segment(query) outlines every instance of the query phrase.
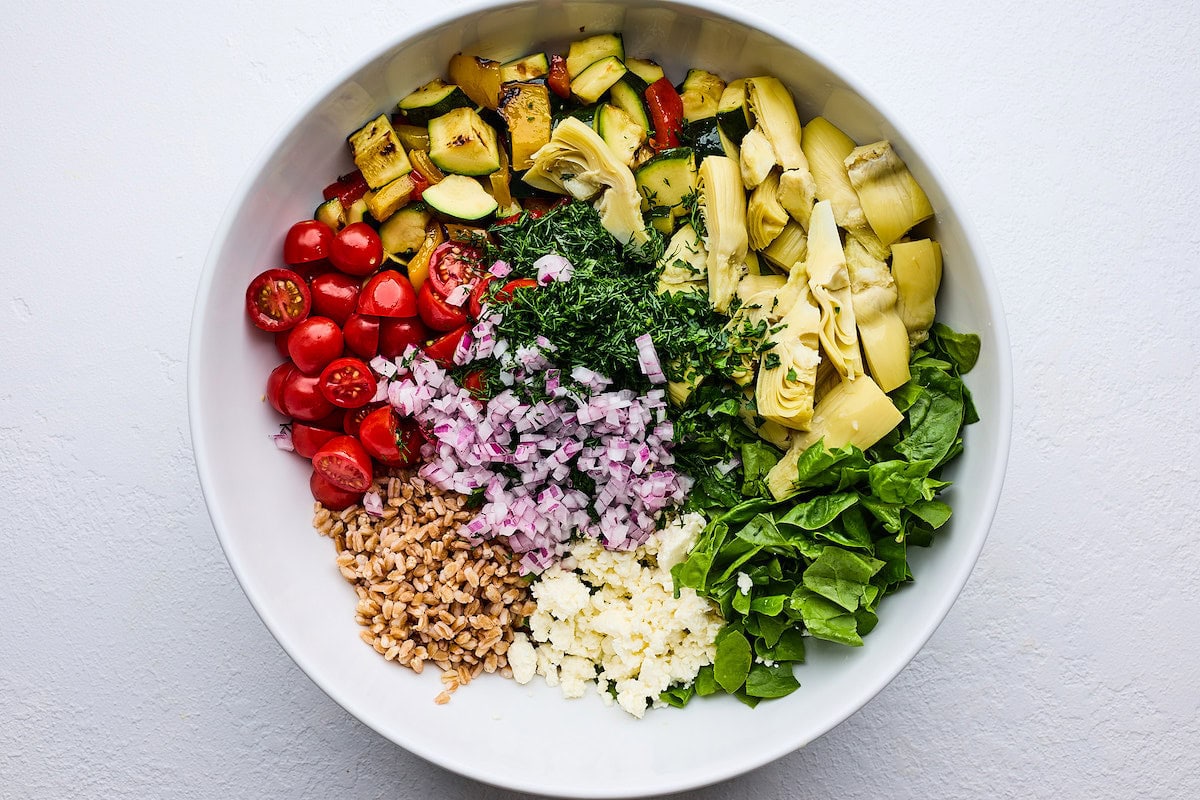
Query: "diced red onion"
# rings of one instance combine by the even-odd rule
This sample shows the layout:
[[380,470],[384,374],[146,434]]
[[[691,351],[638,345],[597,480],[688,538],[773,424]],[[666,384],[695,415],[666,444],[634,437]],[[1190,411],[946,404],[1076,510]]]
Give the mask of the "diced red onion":
[[363,507],[366,512],[372,516],[381,517],[383,514],[383,505],[381,495],[376,491],[372,491],[365,494],[363,498]]
[[290,428],[283,428],[277,433],[271,435],[270,437],[278,449],[288,452],[294,452],[294,447]]
[[666,376],[662,369],[657,352],[650,335],[646,333],[636,337],[635,342],[638,348],[638,358],[639,368],[653,384],[661,384],[666,382]]

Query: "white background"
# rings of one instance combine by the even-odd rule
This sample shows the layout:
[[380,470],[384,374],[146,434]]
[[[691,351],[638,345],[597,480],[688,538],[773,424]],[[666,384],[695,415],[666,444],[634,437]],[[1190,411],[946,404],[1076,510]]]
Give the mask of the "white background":
[[[927,648],[877,699],[821,741],[747,776],[688,796],[779,798],[975,797],[1156,798],[1200,796],[1200,574],[1197,448],[1200,167],[1200,15],[1194,2],[823,3],[745,0],[746,8],[785,22],[871,91],[898,117],[956,192],[998,275],[1013,341],[1017,394],[1009,476],[991,537],[963,595]],[[0,238],[0,510],[0,798],[311,797],[368,798],[517,797],[442,771],[393,746],[342,712],[289,661],[251,610],[221,553],[199,493],[187,433],[185,380],[188,328],[194,293],[212,233],[248,163],[297,106],[345,69],[439,8],[458,3],[213,1],[202,4],[8,4],[0,31]]]

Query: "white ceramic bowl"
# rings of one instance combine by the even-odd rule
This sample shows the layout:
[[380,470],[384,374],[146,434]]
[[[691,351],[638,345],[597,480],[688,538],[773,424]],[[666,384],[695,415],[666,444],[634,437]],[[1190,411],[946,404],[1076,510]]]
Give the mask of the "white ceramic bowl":
[[[901,671],[942,621],[976,561],[998,502],[1008,453],[1012,407],[1009,346],[997,290],[975,242],[939,177],[895,121],[792,33],[743,12],[702,2],[529,0],[476,6],[416,30],[339,79],[300,111],[265,150],[233,197],[203,273],[193,320],[189,370],[191,428],[200,479],[214,525],[232,568],[264,622],[297,664],[340,705],[394,743],[447,768],[496,785],[547,794],[602,797],[636,796],[688,789],[739,774],[805,745],[851,715]],[[526,687],[489,675],[456,694],[447,707],[432,704],[440,686],[432,670],[419,677],[386,661],[361,642],[353,619],[355,595],[334,567],[332,545],[311,530],[307,464],[276,449],[268,438],[280,421],[262,400],[267,373],[279,360],[269,340],[249,327],[243,309],[244,286],[262,269],[279,265],[282,235],[293,221],[310,216],[322,186],[351,166],[343,139],[363,121],[392,107],[408,91],[443,72],[449,56],[460,50],[508,60],[545,43],[560,48],[583,31],[623,31],[629,53],[654,57],[678,80],[690,64],[728,76],[776,74],[794,90],[803,120],[822,113],[860,142],[889,138],[924,187],[937,211],[936,232],[946,259],[938,316],[957,329],[981,333],[983,352],[968,381],[983,420],[968,429],[966,454],[952,466],[954,519],[932,548],[910,554],[917,583],[883,602],[879,625],[859,650],[813,641],[807,663],[797,671],[803,687],[788,698],[749,709],[728,697],[695,701],[684,710],[653,710],[640,722],[594,697],[569,702],[539,680]]]

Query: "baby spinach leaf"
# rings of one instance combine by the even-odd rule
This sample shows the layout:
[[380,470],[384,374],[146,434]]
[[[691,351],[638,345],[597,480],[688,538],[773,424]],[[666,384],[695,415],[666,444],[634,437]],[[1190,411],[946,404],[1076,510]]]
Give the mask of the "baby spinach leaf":
[[780,518],[780,522],[791,523],[809,531],[814,531],[829,525],[842,513],[858,502],[858,495],[854,492],[842,492],[832,494],[818,495],[809,500],[798,503]]
[[804,451],[798,459],[796,489],[821,488],[838,485],[842,479],[841,472],[848,468],[866,469],[868,464],[862,451],[852,445],[834,450],[826,450],[822,439]]
[[753,697],[768,698],[783,697],[795,691],[800,685],[794,676],[792,665],[788,663],[777,663],[769,667],[763,664],[753,664],[746,679],[746,694]]
[[[764,616],[760,615],[758,619],[760,642],[764,644],[766,648],[775,648],[788,631],[793,629],[788,628],[788,620],[782,616]],[[756,652],[758,644],[756,641]]]
[[882,561],[883,565],[873,577],[873,582],[884,586],[888,586],[904,582],[911,577],[907,566],[906,555],[906,545],[904,541],[896,541],[894,537],[887,536],[874,543],[874,556]]
[[742,494],[748,496],[770,496],[765,484],[765,476],[778,461],[782,454],[778,449],[761,440],[741,444],[741,456],[743,476],[743,483],[741,489]]
[[853,614],[847,611],[839,605],[804,587],[799,587],[789,600],[790,604],[798,610],[808,631],[815,637],[852,646],[862,646],[862,640],[857,631],[857,621]]
[[858,610],[855,615],[857,626],[857,630],[860,637],[869,634],[875,627],[878,621],[877,615],[871,611],[864,608]]
[[693,684],[697,695],[702,696],[708,696],[716,693],[719,687],[715,679],[713,667],[710,663],[700,669]]
[[792,627],[783,632],[773,650],[772,658],[777,661],[784,661],[803,662],[805,658],[805,650],[804,637],[800,630]]
[[782,611],[785,603],[788,599],[786,595],[772,595],[770,596],[754,598],[750,604],[750,610],[765,615],[772,617],[779,615]]
[[970,333],[959,333],[941,323],[935,323],[930,332],[930,337],[934,342],[936,350],[944,355],[952,362],[959,373],[964,374],[970,371],[976,363],[980,353],[981,345],[980,337],[976,334]]
[[661,693],[660,698],[662,701],[676,708],[683,708],[693,696],[695,693],[695,683],[683,684],[676,685]]
[[727,693],[734,693],[744,684],[752,662],[751,647],[745,636],[740,631],[733,630],[718,639],[713,667],[715,680]]
[[873,496],[863,495],[860,499],[861,505],[884,526],[885,530],[893,534],[899,534],[903,527],[903,521],[900,513],[901,509],[899,505],[885,502]]
[[905,505],[915,502],[926,495],[925,481],[934,464],[931,460],[909,461],[887,461],[871,465],[868,471],[869,484],[874,495],[884,502]]
[[963,419],[962,383],[956,378],[938,370],[928,369],[921,371],[920,378],[925,387],[927,405],[919,402],[913,406],[915,411],[919,406],[923,412],[918,420],[913,414],[911,426],[902,440],[894,448],[910,461],[929,460],[939,465],[950,451],[959,434]]
[[951,517],[952,510],[949,505],[940,501],[931,499],[914,502],[909,505],[908,510],[935,529],[942,527]]
[[780,532],[774,519],[769,514],[759,514],[735,533],[738,539],[761,546],[767,546],[786,547],[790,545],[789,538]]
[[731,602],[732,608],[740,614],[745,615],[749,614],[752,603],[752,599],[749,592],[742,592],[740,589],[733,594]]
[[837,603],[849,612],[858,608],[873,575],[884,565],[882,561],[828,545],[818,559],[805,570],[803,578],[804,587]]

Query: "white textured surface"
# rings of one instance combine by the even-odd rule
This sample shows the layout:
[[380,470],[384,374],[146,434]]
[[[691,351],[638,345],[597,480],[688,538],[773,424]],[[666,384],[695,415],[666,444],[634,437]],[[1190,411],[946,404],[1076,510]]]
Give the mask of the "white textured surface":
[[[1016,366],[1016,423],[1008,483],[989,543],[967,589],[934,639],[890,687],[851,720],[800,753],[693,797],[1183,797],[1200,795],[1200,692],[1194,665],[1200,657],[1197,463],[1200,435],[1186,410],[1197,393],[1197,210],[1200,13],[1192,3],[1092,3],[1085,13],[1060,3],[832,4],[747,0],[747,7],[788,20],[899,116],[957,193],[988,251],[1007,305]],[[403,752],[347,717],[299,672],[270,638],[236,585],[203,510],[186,435],[184,358],[193,293],[210,236],[245,165],[292,110],[338,72],[421,17],[408,3],[249,3],[223,0],[192,9],[147,3],[8,10],[0,38],[0,154],[5,264],[0,293],[0,505],[8,513],[0,572],[0,797],[517,797],[443,772]]]

